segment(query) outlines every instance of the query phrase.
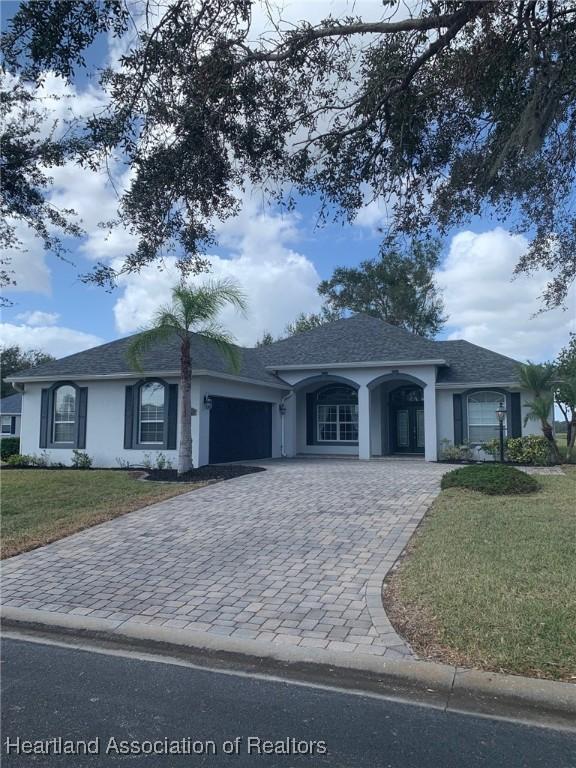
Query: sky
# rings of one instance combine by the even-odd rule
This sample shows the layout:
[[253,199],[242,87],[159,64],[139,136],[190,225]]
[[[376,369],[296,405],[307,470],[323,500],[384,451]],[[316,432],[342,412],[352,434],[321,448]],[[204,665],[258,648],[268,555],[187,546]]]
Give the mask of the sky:
[[[115,231],[111,237],[98,224],[115,216],[116,194],[106,174],[84,170],[71,163],[50,172],[54,182],[49,196],[55,205],[74,209],[88,235],[70,242],[69,262],[60,261],[25,229],[18,229],[25,248],[11,253],[17,288],[6,293],[13,305],[2,311],[0,342],[48,352],[59,357],[136,332],[146,325],[159,305],[168,303],[177,274],[169,258],[163,271],[155,267],[145,268],[140,274],[122,277],[114,292],[82,283],[77,277],[99,261],[115,264],[134,244],[128,232]],[[217,226],[218,245],[208,252],[212,278],[230,277],[236,280],[248,296],[249,311],[245,319],[228,310],[221,317],[242,345],[253,345],[265,330],[276,336],[301,312],[317,312],[322,304],[316,289],[320,280],[330,277],[336,266],[354,266],[377,255],[380,241],[378,227],[386,223],[385,211],[374,202],[362,209],[353,224],[332,223],[319,228],[317,202],[314,198],[302,199],[292,213],[268,207],[256,190],[246,191],[240,215]],[[513,268],[527,246],[527,240],[486,216],[449,233],[443,242],[442,259],[435,278],[442,289],[448,321],[439,338],[461,338],[521,360],[551,360],[576,329],[576,297],[573,289],[565,308],[539,314],[540,298],[549,276],[545,272],[513,278]],[[81,76],[70,86],[48,72],[41,96],[52,119],[88,115],[106,101],[95,80]],[[343,0],[284,2],[284,18],[316,21],[351,4]],[[118,57],[119,45],[104,38],[91,48],[90,61],[102,66]],[[382,12],[380,0],[367,0],[353,4],[356,12],[374,18]],[[111,170],[120,188],[129,178],[129,170],[119,165]],[[17,7],[18,3],[4,0],[2,10],[4,23]]]

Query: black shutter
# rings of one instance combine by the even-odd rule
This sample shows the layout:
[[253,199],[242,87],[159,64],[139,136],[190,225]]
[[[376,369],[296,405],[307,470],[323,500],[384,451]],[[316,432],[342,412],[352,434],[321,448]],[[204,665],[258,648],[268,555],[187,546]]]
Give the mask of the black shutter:
[[79,399],[78,410],[78,421],[76,447],[83,450],[86,446],[86,433],[87,411],[87,403],[88,387],[80,387],[77,393]]
[[510,394],[510,408],[511,412],[510,417],[510,436],[514,438],[522,436],[522,428],[521,405],[520,393],[515,392]]
[[42,448],[47,448],[48,442],[49,420],[49,409],[50,393],[49,389],[42,389],[41,394],[40,426],[39,447]]
[[454,431],[454,445],[463,445],[463,424],[462,401],[462,394],[453,394],[453,409]]
[[124,436],[124,448],[129,449],[133,447],[134,415],[134,399],[135,387],[131,385],[125,386],[125,413]]
[[178,384],[171,384],[167,386],[168,401],[167,414],[167,426],[166,449],[173,450],[177,448],[177,426],[178,404]]
[[307,445],[312,445],[315,443],[314,436],[314,406],[316,394],[314,393],[306,393],[306,439]]
[[16,416],[12,416],[11,419],[11,429],[10,434],[15,435],[16,431]]

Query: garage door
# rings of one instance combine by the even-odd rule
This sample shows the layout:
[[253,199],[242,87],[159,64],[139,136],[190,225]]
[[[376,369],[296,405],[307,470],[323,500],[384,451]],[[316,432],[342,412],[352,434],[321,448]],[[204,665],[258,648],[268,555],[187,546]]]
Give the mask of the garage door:
[[211,396],[212,406],[210,411],[209,450],[209,463],[216,463],[267,458],[271,457],[272,441],[272,404],[258,401]]

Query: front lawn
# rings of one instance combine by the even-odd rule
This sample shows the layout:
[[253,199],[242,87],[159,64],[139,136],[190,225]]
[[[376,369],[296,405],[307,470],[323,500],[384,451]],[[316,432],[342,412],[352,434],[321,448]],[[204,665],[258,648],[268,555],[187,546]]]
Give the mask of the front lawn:
[[194,489],[197,485],[164,485],[139,481],[139,473],[107,470],[6,470],[2,472],[1,527],[1,557],[8,557],[61,538],[75,532],[153,503]]
[[518,674],[576,681],[576,469],[565,467],[566,476],[539,476],[541,491],[525,496],[490,496],[459,488],[449,488],[441,493],[418,532],[407,556],[385,589],[385,605],[392,621],[420,655],[453,663]]

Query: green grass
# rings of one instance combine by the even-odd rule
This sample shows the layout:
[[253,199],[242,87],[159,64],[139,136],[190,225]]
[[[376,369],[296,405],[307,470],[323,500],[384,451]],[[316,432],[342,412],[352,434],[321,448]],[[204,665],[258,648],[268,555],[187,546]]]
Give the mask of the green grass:
[[449,472],[442,477],[441,486],[443,490],[452,487],[460,487],[490,495],[523,494],[533,493],[539,489],[539,484],[535,478],[513,467],[497,463],[488,463],[484,464],[470,465]]
[[566,467],[566,476],[541,476],[542,491],[530,496],[487,496],[456,488],[442,492],[416,537],[410,552],[391,581],[388,600],[391,618],[419,653],[450,662],[524,675],[569,680],[576,678],[576,470]]
[[103,470],[39,470],[3,470],[2,476],[1,531],[1,556],[7,557],[61,538],[72,533],[150,504],[193,489],[195,485],[174,485],[149,483],[140,481],[137,473]]

